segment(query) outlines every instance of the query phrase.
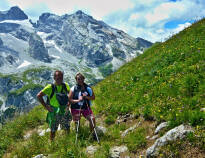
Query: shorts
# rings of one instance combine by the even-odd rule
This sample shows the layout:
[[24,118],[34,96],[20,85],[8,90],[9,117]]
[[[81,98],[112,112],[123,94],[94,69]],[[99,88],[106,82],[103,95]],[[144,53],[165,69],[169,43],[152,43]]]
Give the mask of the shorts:
[[70,120],[67,116],[61,115],[56,115],[56,119],[55,123],[51,124],[51,131],[53,132],[57,131],[59,124],[60,124],[62,129],[65,130],[69,130],[70,128]]
[[71,109],[71,113],[72,115],[73,121],[77,121],[80,120],[81,114],[87,119],[89,120],[90,117],[94,118],[93,112],[92,111],[90,107],[86,109],[81,109],[81,112],[80,109]]
[[70,129],[70,125],[71,117],[70,113],[66,115],[58,114],[52,115],[50,118],[48,114],[47,117],[47,121],[49,124],[49,126],[51,130],[51,132],[53,132],[57,131],[59,124],[60,124],[62,129],[64,130],[68,130]]

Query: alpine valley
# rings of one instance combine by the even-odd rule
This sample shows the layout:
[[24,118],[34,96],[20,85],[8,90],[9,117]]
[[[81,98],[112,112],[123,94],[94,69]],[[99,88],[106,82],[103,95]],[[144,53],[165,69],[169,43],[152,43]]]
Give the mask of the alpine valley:
[[103,79],[110,74],[115,71],[121,66],[142,53],[146,48],[150,47],[152,43],[141,38],[134,38],[122,31],[111,27],[102,21],[95,20],[92,16],[87,15],[81,11],[77,11],[76,13],[70,15],[66,14],[61,16],[49,13],[43,13],[39,18],[35,24],[19,7],[16,6],[7,11],[0,11],[0,95],[0,122],[3,122],[6,118],[11,117],[15,111],[22,112],[28,111],[37,104],[36,95],[46,84],[53,82],[53,71],[59,69],[64,71],[64,80],[72,86],[75,82],[74,77],[77,72],[81,72],[85,75],[87,80],[86,82],[92,85]]

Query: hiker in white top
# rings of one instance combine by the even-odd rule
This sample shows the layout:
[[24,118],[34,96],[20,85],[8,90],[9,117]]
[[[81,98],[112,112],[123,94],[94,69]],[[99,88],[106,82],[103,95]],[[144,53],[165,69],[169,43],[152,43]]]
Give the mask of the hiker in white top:
[[71,112],[73,120],[77,126],[78,122],[79,123],[81,116],[81,114],[88,120],[90,124],[90,129],[92,133],[96,125],[95,118],[92,111],[91,107],[91,100],[94,100],[95,98],[94,92],[93,91],[91,87],[89,86],[84,82],[85,78],[81,73],[77,73],[75,77],[76,81],[77,84],[70,89],[69,95],[69,99],[71,103]]

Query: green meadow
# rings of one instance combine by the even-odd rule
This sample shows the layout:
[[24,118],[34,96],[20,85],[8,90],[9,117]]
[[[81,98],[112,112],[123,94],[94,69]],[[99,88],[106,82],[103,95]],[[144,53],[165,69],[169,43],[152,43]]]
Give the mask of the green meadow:
[[[13,157],[24,158],[42,154],[52,157],[57,157],[84,158],[89,157],[85,151],[86,147],[90,145],[98,145],[98,151],[92,156],[98,158],[105,158],[110,156],[109,153],[110,148],[116,145],[126,145],[131,155],[139,156],[140,154],[144,154],[145,150],[154,143],[146,139],[147,136],[152,136],[156,126],[162,122],[168,122],[168,127],[160,133],[161,136],[167,131],[181,124],[190,124],[193,128],[195,133],[189,134],[185,139],[164,146],[159,152],[159,157],[182,157],[182,153],[186,156],[188,150],[192,154],[205,156],[205,112],[201,109],[205,107],[205,18],[193,24],[179,33],[170,37],[167,41],[160,43],[156,43],[142,54],[126,64],[93,87],[96,97],[92,107],[96,116],[97,124],[105,126],[109,132],[100,138],[100,145],[92,139],[89,132],[89,128],[84,119],[82,119],[78,143],[75,145],[75,132],[72,128],[70,134],[66,135],[62,132],[58,132],[55,142],[51,143],[49,140],[49,132],[43,136],[39,136],[35,130],[40,127],[44,129],[49,128],[45,122],[46,112],[42,106],[37,106],[28,113],[17,117],[13,121],[9,121],[0,131],[0,157]],[[131,123],[126,123],[116,124],[117,117],[127,114],[131,114],[135,116]],[[120,137],[122,132],[137,122],[142,122],[138,127],[124,138]],[[25,141],[24,135],[30,131],[33,131],[31,137]]]

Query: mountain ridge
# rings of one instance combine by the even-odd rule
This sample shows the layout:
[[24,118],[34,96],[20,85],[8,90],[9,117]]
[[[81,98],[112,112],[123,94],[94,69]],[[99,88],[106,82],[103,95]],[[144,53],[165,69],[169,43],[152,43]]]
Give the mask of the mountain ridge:
[[[151,45],[148,41],[142,41],[149,44],[140,44],[136,38],[132,37],[120,30],[111,27],[102,21],[95,20],[93,17],[86,14],[81,11],[78,11],[70,15],[67,14],[60,16],[50,13],[42,13],[36,23],[33,23],[21,9],[17,7],[12,7],[9,11],[1,12],[0,14],[4,20],[0,20],[0,75],[3,79],[5,84],[0,84],[0,89],[7,89],[7,91],[0,95],[0,101],[3,102],[0,109],[0,113],[13,106],[18,110],[29,109],[25,106],[30,102],[29,108],[32,108],[37,102],[35,97],[37,92],[41,87],[53,82],[52,71],[59,69],[64,71],[65,82],[68,82],[71,86],[76,82],[74,77],[77,72],[82,72],[86,77],[88,83],[92,85],[98,82],[111,73],[115,71],[122,65],[129,61],[142,52]],[[9,89],[5,87],[7,83],[9,85],[14,82],[14,87],[9,86]],[[16,81],[16,76],[19,76],[19,81]],[[16,85],[21,85],[17,90]],[[43,74],[50,75],[47,77]]]

